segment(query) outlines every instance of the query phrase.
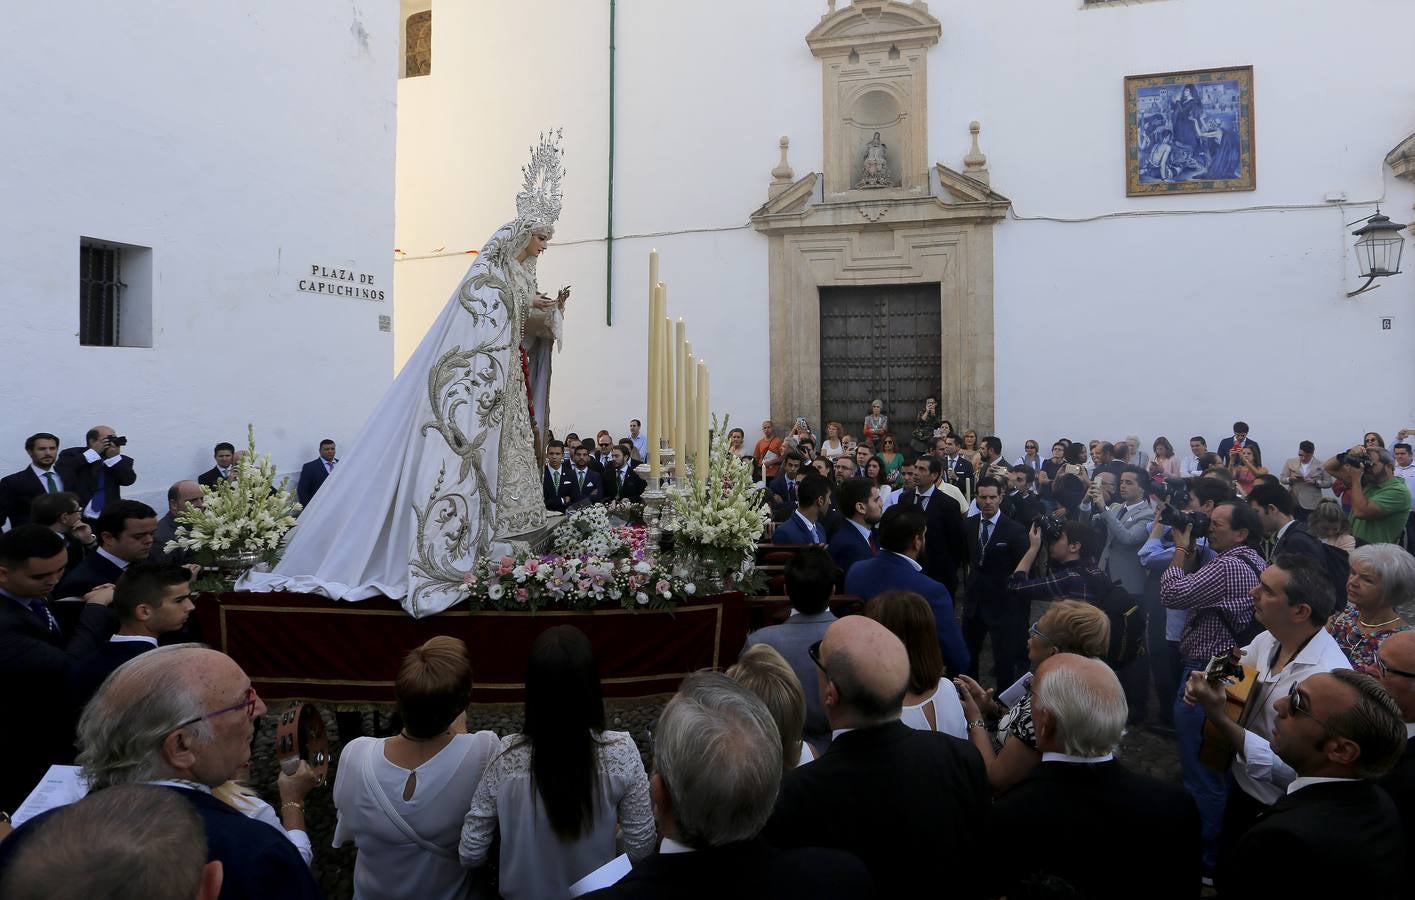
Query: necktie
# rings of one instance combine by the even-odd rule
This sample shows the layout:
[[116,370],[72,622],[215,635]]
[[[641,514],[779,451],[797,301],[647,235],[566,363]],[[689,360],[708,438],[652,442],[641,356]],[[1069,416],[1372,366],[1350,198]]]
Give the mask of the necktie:
[[101,513],[106,501],[106,475],[105,468],[107,467],[100,463],[98,469],[95,490],[90,502],[95,518]]
[[986,548],[989,540],[992,526],[989,520],[983,519],[981,523],[979,540],[980,548]]
[[47,485],[47,493],[54,493],[58,492],[58,488],[54,476],[52,472],[45,472],[44,475]]
[[918,497],[921,510],[926,511],[930,496],[926,494],[920,494]]
[[36,599],[30,603],[29,610],[50,633],[57,633],[59,629],[57,621],[53,616],[48,607],[43,600]]
[[811,529],[814,543],[825,543],[820,531],[819,525],[813,524]]
[[581,469],[577,469],[577,477],[578,487],[581,492],[584,488],[585,470]]
[[878,552],[878,542],[877,535],[872,532],[869,537],[868,543],[873,554]]
[[558,492],[561,480],[561,474],[560,470],[556,469],[551,471],[551,475],[556,491]]
[[788,500],[793,503],[796,502],[796,485],[793,479],[787,484]]

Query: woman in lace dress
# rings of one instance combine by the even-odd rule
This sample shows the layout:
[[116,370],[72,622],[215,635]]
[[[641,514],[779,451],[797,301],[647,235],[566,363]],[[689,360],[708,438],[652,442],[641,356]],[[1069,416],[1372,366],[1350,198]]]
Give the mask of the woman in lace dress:
[[656,837],[647,777],[637,748],[629,733],[606,731],[599,673],[587,637],[573,626],[563,625],[543,631],[533,644],[527,671],[524,732],[502,738],[500,754],[489,764],[463,823],[460,847],[461,863],[470,869],[485,865],[494,834],[500,830],[499,887],[505,899],[566,897],[568,887],[616,856],[615,825],[621,829],[628,854],[635,863],[655,853]]

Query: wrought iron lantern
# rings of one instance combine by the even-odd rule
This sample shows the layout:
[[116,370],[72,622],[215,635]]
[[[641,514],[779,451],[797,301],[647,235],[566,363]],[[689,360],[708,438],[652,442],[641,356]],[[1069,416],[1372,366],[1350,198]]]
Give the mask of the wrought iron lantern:
[[1352,233],[1358,238],[1355,248],[1360,275],[1368,280],[1359,290],[1348,293],[1349,298],[1370,289],[1375,279],[1399,273],[1404,241],[1401,233],[1407,226],[1393,222],[1387,217],[1381,214],[1378,207],[1376,214],[1364,220],[1365,224]]

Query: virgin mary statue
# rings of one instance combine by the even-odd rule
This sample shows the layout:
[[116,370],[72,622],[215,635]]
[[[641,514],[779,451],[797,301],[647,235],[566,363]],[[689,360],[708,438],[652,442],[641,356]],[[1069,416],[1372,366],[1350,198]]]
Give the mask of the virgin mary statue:
[[[561,169],[558,131],[541,139],[524,170],[524,187],[516,199],[517,217],[492,234],[439,316],[362,429],[351,453],[341,460],[300,517],[284,555],[272,573],[249,573],[237,584],[239,590],[308,592],[354,602],[381,595],[396,599],[414,616],[432,615],[462,599],[466,573],[488,552],[508,552],[518,538],[539,531],[546,523],[532,415],[544,422],[551,346],[561,335],[561,310],[568,291],[549,299],[536,290],[536,261],[551,236],[561,208]],[[545,384],[527,383],[538,372]]]

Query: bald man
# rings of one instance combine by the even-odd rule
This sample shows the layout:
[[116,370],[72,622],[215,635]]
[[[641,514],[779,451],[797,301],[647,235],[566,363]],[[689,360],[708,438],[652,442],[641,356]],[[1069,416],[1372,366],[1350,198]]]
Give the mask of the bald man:
[[785,775],[775,811],[763,835],[774,847],[836,847],[856,854],[870,871],[880,897],[906,896],[918,887],[921,867],[931,873],[929,881],[941,896],[982,897],[981,868],[983,827],[989,802],[988,780],[981,757],[969,743],[940,732],[914,730],[898,721],[910,672],[907,653],[901,641],[880,624],[863,616],[849,616],[835,622],[809,653],[817,668],[823,707],[834,739],[822,758]]
[[1200,829],[1196,804],[1181,786],[1130,772],[1113,758],[1128,716],[1125,694],[1115,672],[1102,661],[1062,652],[1045,659],[1034,675],[1032,705],[1037,744],[1043,760],[1030,775],[997,800],[989,820],[989,845],[996,859],[986,870],[999,880],[991,887],[996,894],[1014,895],[1021,880],[1037,876],[1060,878],[1084,896],[1100,900],[1136,897],[1175,898],[1195,896],[1200,876]]
[[183,564],[194,562],[195,556],[192,551],[178,549],[170,553],[165,550],[166,544],[174,538],[178,525],[175,517],[194,506],[200,508],[203,504],[203,496],[200,483],[192,480],[182,480],[171,485],[167,493],[168,511],[159,519],[149,557],[152,562]]
[[[1383,641],[1377,651],[1375,665],[1368,670],[1392,696],[1400,709],[1407,733],[1407,742],[1403,754],[1388,774],[1379,781],[1380,786],[1394,799],[1401,818],[1407,848],[1406,860],[1415,868],[1415,743],[1409,739],[1415,732],[1415,630],[1392,634]],[[1412,880],[1407,883],[1415,883],[1415,870],[1406,876]]]

